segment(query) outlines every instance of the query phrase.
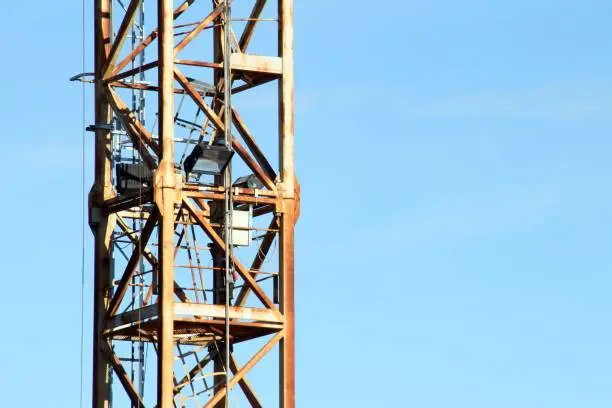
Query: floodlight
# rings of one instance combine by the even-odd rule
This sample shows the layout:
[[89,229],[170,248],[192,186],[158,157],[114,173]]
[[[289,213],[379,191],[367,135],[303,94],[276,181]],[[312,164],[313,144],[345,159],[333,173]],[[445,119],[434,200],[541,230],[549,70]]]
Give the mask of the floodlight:
[[234,153],[231,149],[224,145],[211,145],[204,143],[200,143],[194,147],[193,151],[186,158],[184,162],[184,169],[186,173],[217,175],[223,173],[226,167],[229,163]]
[[259,179],[253,174],[249,174],[251,175],[244,176],[237,179],[233,184],[234,187],[238,187],[256,189],[263,189],[264,186]]
[[137,191],[148,188],[152,186],[152,172],[146,164],[142,163],[137,163],[133,164],[127,163],[119,163],[116,167],[116,188],[118,193],[121,194]]

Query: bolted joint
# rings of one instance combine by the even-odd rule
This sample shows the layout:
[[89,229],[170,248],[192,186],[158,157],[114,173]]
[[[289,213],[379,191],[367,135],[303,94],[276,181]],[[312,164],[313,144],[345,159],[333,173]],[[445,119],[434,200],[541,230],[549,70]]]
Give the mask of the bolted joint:
[[171,200],[175,206],[182,201],[183,178],[181,174],[175,172],[173,168],[168,169],[160,164],[159,168],[153,172],[153,200],[157,206],[159,211],[162,216],[164,215],[165,202]]
[[276,214],[291,214],[296,222],[300,215],[300,186],[296,179],[293,184],[294,188],[292,194],[288,194],[285,188],[285,183],[279,183],[278,196],[276,201],[275,210]]

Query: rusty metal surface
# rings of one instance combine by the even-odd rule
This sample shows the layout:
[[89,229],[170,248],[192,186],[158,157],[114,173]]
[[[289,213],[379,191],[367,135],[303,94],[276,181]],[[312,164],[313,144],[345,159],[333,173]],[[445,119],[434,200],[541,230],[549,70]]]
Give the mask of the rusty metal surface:
[[[175,343],[197,345],[205,345],[212,340],[223,340],[224,324],[223,320],[215,320],[175,319],[172,339]],[[262,337],[279,332],[283,329],[283,325],[279,324],[248,322],[232,322],[230,324],[230,336],[235,344]],[[126,340],[130,339],[135,341],[154,342],[157,336],[156,329],[160,319],[156,318],[137,326],[132,326],[113,331],[112,333],[105,336],[107,338]]]
[[[241,33],[231,32],[232,41],[222,33],[224,1],[215,0],[202,9],[190,6],[195,2],[186,0],[173,10],[173,0],[142,0],[158,16],[157,25],[132,41],[131,48],[124,49],[137,16],[139,0],[128,1],[127,12],[118,7],[111,9],[111,0],[95,0],[96,124],[111,124],[116,117],[125,136],[119,136],[105,128],[96,130],[95,180],[90,197],[90,221],[95,239],[94,329],[92,403],[95,408],[109,408],[114,394],[124,391],[133,404],[170,408],[176,406],[220,407],[241,391],[249,407],[274,406],[295,407],[294,226],[299,214],[299,187],[294,175],[293,0],[278,0],[277,19],[279,26],[278,55],[257,56],[248,52],[267,1],[256,0]],[[190,145],[177,138],[182,99],[202,113],[200,139],[210,143],[233,122],[236,135],[226,133],[242,167],[254,174],[261,184],[233,187],[218,176],[206,185],[182,173],[180,153]],[[242,93],[244,98],[252,90],[271,81],[278,81],[278,112],[268,119],[278,123],[279,135],[258,134],[249,126],[248,115],[228,102],[233,94]],[[154,169],[153,186],[119,195],[112,186],[115,136],[131,145],[136,159]],[[231,230],[220,213],[225,199],[234,209],[247,210],[262,224],[248,228],[259,236],[248,254],[234,256],[226,238]],[[261,400],[247,378],[247,373],[273,350],[279,350],[279,383],[267,384],[278,389],[278,400]],[[152,347],[156,372],[147,373],[147,380],[156,382],[157,395],[145,395],[135,381],[141,381],[134,369],[134,347]],[[156,102],[146,104],[155,113],[157,132],[144,124],[144,119],[124,102],[131,92],[143,92]],[[195,70],[211,71],[216,95],[201,94],[187,75]],[[197,60],[197,52],[178,60],[196,41],[201,48],[205,32],[212,33],[212,43],[207,45],[214,55]],[[265,345],[241,363],[232,349],[256,340]],[[262,138],[278,141],[279,160],[276,165],[264,152]],[[157,59],[146,64],[137,62],[156,40]],[[230,287],[224,277],[235,268],[237,281]],[[135,77],[145,72],[156,81],[138,82]],[[183,15],[196,23],[178,24],[177,19]],[[187,27],[183,34],[173,32],[176,25]],[[177,372],[177,361],[185,367],[186,373]],[[112,38],[112,26],[119,27],[117,38]],[[224,54],[232,43],[234,56]],[[223,61],[237,61],[236,69]],[[206,362],[205,367],[192,366],[199,361]],[[213,316],[198,316],[205,309]],[[224,304],[231,289],[230,304]],[[207,310],[196,304],[212,305]],[[219,314],[223,304],[227,315]],[[111,375],[118,379],[112,386]],[[131,346],[131,358],[125,355]],[[177,310],[176,303],[186,304]]]

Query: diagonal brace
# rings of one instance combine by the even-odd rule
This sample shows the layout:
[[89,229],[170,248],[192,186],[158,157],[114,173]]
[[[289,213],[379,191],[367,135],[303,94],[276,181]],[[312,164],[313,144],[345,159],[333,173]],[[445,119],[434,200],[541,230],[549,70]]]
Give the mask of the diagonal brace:
[[[135,233],[125,222],[121,217],[117,217],[117,222],[119,226],[127,235],[134,245],[138,245],[138,240]],[[156,271],[158,267],[158,263],[157,259],[153,253],[145,247],[143,247],[143,255]],[[191,301],[188,297],[184,291],[175,281],[174,286],[174,290],[175,294],[182,302],[187,303],[191,303]],[[154,281],[154,286],[156,283]]]
[[105,79],[110,73],[127,37],[128,31],[133,24],[136,12],[142,0],[131,0],[130,4],[129,4],[116,36],[111,47],[110,53],[106,61],[102,72]]
[[246,52],[246,50],[250,42],[252,37],[259,18],[261,14],[266,3],[266,0],[256,0],[254,5],[249,19],[242,34],[239,42],[239,46],[242,52]]
[[[254,408],[262,408],[262,405],[250,384],[244,376],[238,381],[239,385],[246,397],[250,404]],[[230,357],[230,368],[233,374],[235,375],[241,371],[234,356],[232,354]]]
[[197,25],[184,37],[182,41],[175,46],[175,55],[179,53],[183,49],[194,39],[198,36],[199,33],[203,30],[215,19],[222,13],[225,8],[225,3],[223,2],[217,7],[206,17]]
[[[210,121],[214,123],[215,127],[221,132],[225,132],[225,126],[220,116],[217,115],[206,103],[203,98],[189,82],[185,76],[176,67],[174,73],[176,79],[197,105],[205,114]],[[249,154],[245,147],[235,138],[232,138],[232,146],[239,156],[244,160],[247,165],[266,186],[271,190],[275,190],[276,188],[275,184],[270,178],[267,172],[262,168],[258,164]]]
[[[255,280],[247,269],[235,258],[233,258],[233,263],[238,273],[255,294],[262,302],[266,307],[274,311],[280,317],[279,313],[271,299],[267,296],[263,290]],[[222,251],[226,251],[226,244],[223,240],[217,233],[212,226],[197,210],[189,201],[188,199],[184,199],[183,204],[190,214],[204,230],[209,237]]]
[[215,394],[208,402],[205,406],[205,408],[212,408],[225,396],[228,388],[232,388],[239,381],[263,358],[284,336],[284,329],[276,334],[252,357],[232,378],[229,383]]
[[152,212],[146,222],[137,244],[135,244],[135,247],[129,259],[122,277],[114,295],[109,305],[106,315],[107,319],[112,317],[116,313],[123,298],[128,288],[128,285],[134,273],[144,251],[146,245],[158,220],[157,212]]
[[132,403],[133,406],[137,406],[143,408],[145,408],[144,402],[139,394],[120,361],[107,342],[102,342],[102,352],[113,368]]
[[[265,235],[262,241],[255,257],[249,270],[251,271],[255,270],[259,270],[262,266],[269,251],[276,236],[276,232],[272,231],[268,231]],[[244,306],[249,295],[251,290],[248,286],[243,286],[240,291],[237,297],[236,302],[236,306]],[[268,229],[271,230],[277,227],[277,218],[275,215],[272,220]],[[254,278],[257,274],[253,274]]]
[[[150,44],[157,38],[158,34],[158,30],[156,27],[148,36],[144,38],[142,42],[135,47],[133,49],[125,58],[118,63],[112,71],[111,75],[116,75],[124,68],[129,64]],[[195,0],[186,0],[174,10],[174,19],[176,20],[180,15],[184,13]]]

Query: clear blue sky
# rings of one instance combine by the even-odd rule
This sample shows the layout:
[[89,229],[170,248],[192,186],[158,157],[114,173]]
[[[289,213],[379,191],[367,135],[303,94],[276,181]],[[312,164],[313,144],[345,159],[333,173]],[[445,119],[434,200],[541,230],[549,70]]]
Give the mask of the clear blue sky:
[[[447,0],[374,2],[368,1],[296,0],[297,116],[297,165],[302,188],[302,216],[297,229],[297,269],[298,401],[300,407],[544,408],[607,408],[612,406],[612,257],[612,69],[612,4],[607,1],[522,1]],[[0,20],[3,59],[0,68],[0,117],[2,124],[0,226],[2,334],[0,338],[0,403],[1,407],[44,405],[49,408],[78,407],[80,322],[81,88],[66,80],[81,69],[81,3],[76,1],[20,1],[4,5]],[[91,253],[88,246],[88,292]]]

